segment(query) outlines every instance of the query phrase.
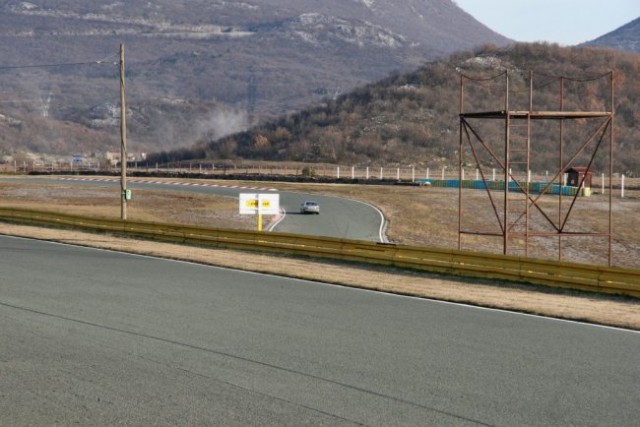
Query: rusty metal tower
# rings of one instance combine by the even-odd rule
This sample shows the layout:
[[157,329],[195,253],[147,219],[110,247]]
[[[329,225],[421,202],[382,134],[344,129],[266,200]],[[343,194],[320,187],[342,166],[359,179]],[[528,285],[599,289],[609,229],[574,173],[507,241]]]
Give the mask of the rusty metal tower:
[[[530,239],[557,238],[557,252],[559,261],[563,256],[563,242],[570,237],[596,237],[607,241],[608,265],[612,260],[612,199],[614,92],[613,72],[587,78],[577,79],[540,74],[542,81],[540,88],[558,84],[558,93],[550,101],[548,89],[543,95],[543,109],[538,109],[534,103],[534,72],[526,74],[505,72],[488,78],[475,78],[462,74],[460,78],[460,104],[458,249],[463,249],[463,236],[473,236],[476,241],[483,238],[498,238],[502,240],[503,254],[530,256]],[[567,169],[576,166],[577,162],[586,163],[586,172],[590,173],[596,166],[608,175],[608,230],[595,231],[573,230],[568,225],[578,198],[585,194],[584,176],[576,186],[567,188],[564,175]],[[469,187],[485,189],[496,221],[493,226],[481,225],[484,229],[479,229],[477,217],[472,227],[466,225],[468,214],[463,214],[464,198]],[[541,164],[542,155],[548,160],[552,155],[557,165],[556,170],[537,180],[532,177],[532,163]],[[599,87],[582,97],[572,85],[570,97],[565,85],[574,82],[595,82]],[[550,133],[557,135],[555,153],[547,149],[543,152],[538,138],[547,138]],[[477,180],[465,180],[464,167],[475,165]],[[576,131],[568,138],[565,130],[570,124]],[[489,95],[500,93],[497,102],[489,101]],[[584,112],[585,105],[596,109]],[[536,131],[539,126],[545,127],[546,131]],[[549,209],[550,199],[554,205]]]

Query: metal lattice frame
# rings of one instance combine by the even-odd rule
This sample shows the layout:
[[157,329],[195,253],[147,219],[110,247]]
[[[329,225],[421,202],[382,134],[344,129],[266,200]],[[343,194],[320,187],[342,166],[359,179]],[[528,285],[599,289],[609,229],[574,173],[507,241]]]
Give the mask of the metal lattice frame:
[[[564,84],[566,80],[575,80],[560,76],[559,111],[535,111],[533,107],[533,73],[529,72],[528,89],[528,110],[511,110],[509,97],[510,91],[509,72],[487,79],[475,79],[461,74],[460,81],[460,120],[458,249],[462,249],[462,235],[498,236],[502,238],[503,254],[512,254],[516,250],[515,239],[523,243],[524,256],[529,256],[529,237],[550,237],[558,239],[558,259],[562,260],[562,242],[565,237],[587,236],[607,238],[608,265],[612,263],[612,200],[614,89],[613,71],[588,80],[608,78],[610,99],[608,111],[565,111],[565,93]],[[583,188],[585,177],[590,172],[597,154],[606,143],[608,134],[608,180],[608,232],[570,232],[565,229],[579,194],[578,190],[572,195],[568,209],[563,213],[563,189],[559,190],[557,216],[546,211],[539,203],[541,197],[550,193],[556,182],[562,179],[564,172],[579,156],[584,155],[587,147],[593,144],[593,151],[589,158],[586,172],[580,180],[578,188]],[[463,154],[465,146],[469,148],[490,201],[498,226],[498,231],[476,231],[464,229],[462,209],[463,199]],[[533,192],[530,172],[531,152],[536,143],[531,141],[533,123],[548,120],[559,121],[558,152],[558,168],[546,185]],[[504,77],[504,109],[495,111],[465,111],[465,83],[485,81]],[[578,148],[576,153],[564,153],[564,122],[576,120],[599,120],[600,125]],[[470,122],[474,119],[499,120],[504,123],[504,138],[503,155],[496,153]],[[489,157],[498,167],[504,180],[502,192],[502,210],[496,195],[495,187],[487,177],[486,166],[480,159],[481,152]],[[552,231],[532,229],[530,218],[532,210],[541,216]],[[517,175],[512,168],[525,171],[524,175]]]

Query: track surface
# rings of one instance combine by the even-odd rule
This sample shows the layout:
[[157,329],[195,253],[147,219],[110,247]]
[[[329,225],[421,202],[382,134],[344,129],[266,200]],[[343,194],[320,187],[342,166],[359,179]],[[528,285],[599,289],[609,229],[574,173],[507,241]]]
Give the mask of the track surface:
[[640,419],[640,333],[381,294],[314,283],[117,253],[0,236],[0,425],[292,425],[368,425],[372,426],[417,425],[529,425],[632,426]]
[[[385,220],[381,212],[373,206],[357,201],[336,197],[312,195],[292,192],[278,192],[280,196],[280,205],[285,217],[269,230],[310,235],[380,242],[384,241],[383,225]],[[222,185],[204,182],[195,184],[182,181],[170,182],[144,178],[130,178],[128,181],[129,187],[133,189],[135,202],[135,191],[141,189],[211,193],[229,197],[238,198],[240,193],[268,193],[277,192],[273,187]],[[64,183],[75,185],[89,185],[111,187],[119,187],[119,180],[114,178],[75,177],[67,178],[6,178],[1,180],[12,182],[37,182],[57,184]],[[321,215],[300,215],[299,210],[300,204],[306,200],[317,200],[321,207]]]

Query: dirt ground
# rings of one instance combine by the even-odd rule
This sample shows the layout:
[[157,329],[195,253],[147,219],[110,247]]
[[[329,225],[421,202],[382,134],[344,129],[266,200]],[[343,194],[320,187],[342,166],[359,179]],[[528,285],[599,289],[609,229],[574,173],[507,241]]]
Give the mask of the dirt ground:
[[[640,330],[640,303],[638,299],[553,289],[539,286],[464,279],[379,267],[259,254],[255,253],[132,240],[114,236],[0,223],[0,234],[28,237],[189,261],[237,269],[255,271],[380,291],[495,308],[632,329]],[[410,244],[432,244],[437,240],[439,247],[446,247],[457,239],[457,228],[450,231],[451,209],[458,206],[446,192],[412,187],[369,188],[365,186],[310,187],[296,187],[296,191],[307,191],[341,195],[369,201],[381,208],[389,220],[389,237]],[[237,215],[237,201],[217,196],[158,191],[138,191],[128,211],[130,219],[171,222],[217,227],[248,229],[255,227],[254,219]],[[0,206],[17,206],[107,217],[119,217],[119,205],[114,204],[113,189],[87,188],[66,185],[44,186],[36,183],[25,185],[0,183]],[[619,254],[616,259],[634,258],[639,240],[626,235],[616,245],[632,250],[632,254]],[[419,223],[415,221],[414,203],[433,206]],[[627,199],[617,210],[634,210],[634,199]],[[633,218],[617,220],[633,225],[638,215],[626,215]],[[273,183],[280,190],[294,190],[291,186]]]

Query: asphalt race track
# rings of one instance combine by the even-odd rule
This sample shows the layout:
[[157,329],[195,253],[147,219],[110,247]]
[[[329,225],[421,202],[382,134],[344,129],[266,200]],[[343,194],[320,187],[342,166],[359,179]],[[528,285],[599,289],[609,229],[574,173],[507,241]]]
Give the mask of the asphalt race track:
[[[358,240],[385,242],[383,226],[386,220],[378,209],[366,203],[338,197],[323,196],[292,192],[281,192],[271,187],[241,186],[232,184],[190,183],[183,181],[172,182],[155,180],[151,178],[129,178],[128,185],[133,191],[135,204],[135,191],[142,189],[148,189],[170,191],[184,191],[206,193],[238,198],[240,193],[278,193],[280,197],[280,206],[284,213],[284,217],[280,219],[265,217],[265,229],[272,222],[279,221],[268,231],[273,231]],[[119,188],[119,178],[82,177],[50,178],[15,178],[0,178],[1,181],[14,182],[43,183],[115,187]],[[321,207],[321,215],[300,215],[299,210],[300,204],[306,200],[317,200]]]
[[0,236],[0,426],[87,425],[357,426],[449,426],[634,426],[640,418],[640,333],[397,296],[323,284],[17,238]]

